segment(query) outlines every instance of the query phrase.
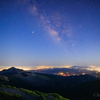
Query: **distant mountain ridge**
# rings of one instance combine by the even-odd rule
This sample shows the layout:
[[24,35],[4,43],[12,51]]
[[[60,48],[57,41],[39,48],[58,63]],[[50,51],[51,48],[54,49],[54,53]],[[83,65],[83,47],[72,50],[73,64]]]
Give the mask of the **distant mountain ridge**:
[[1,72],[0,70],[0,75],[4,75],[7,76],[19,73],[19,72],[23,72],[24,70],[23,69],[19,69],[14,67],[10,67],[12,68],[2,70]]
[[4,71],[25,71],[23,69],[19,69],[14,67],[10,67],[12,68],[1,70]]

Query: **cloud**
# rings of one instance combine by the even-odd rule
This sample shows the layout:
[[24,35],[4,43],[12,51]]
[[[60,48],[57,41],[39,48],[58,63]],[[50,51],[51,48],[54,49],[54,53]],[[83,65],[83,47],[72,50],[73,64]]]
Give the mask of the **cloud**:
[[70,68],[72,66],[62,66],[64,67],[60,67],[63,68]]
[[95,70],[96,71],[100,71],[100,66],[89,65],[87,69],[87,70],[91,70],[91,71]]
[[78,69],[86,69],[91,67],[88,66],[73,66],[69,68]]
[[88,67],[95,68],[96,68],[96,66],[91,65]]
[[90,65],[88,66],[72,66],[69,68],[76,69],[84,69],[92,71],[100,71],[100,67],[98,66]]

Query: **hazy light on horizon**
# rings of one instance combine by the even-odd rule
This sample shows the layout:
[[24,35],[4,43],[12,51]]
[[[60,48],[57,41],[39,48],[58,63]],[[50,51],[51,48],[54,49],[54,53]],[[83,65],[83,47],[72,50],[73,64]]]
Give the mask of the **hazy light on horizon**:
[[[2,71],[4,69],[8,69],[12,67],[19,68],[17,69],[30,70],[38,70],[41,69],[39,70],[44,69],[44,70],[47,69],[60,68],[68,68],[72,69],[73,66],[0,66],[0,71]],[[98,66],[87,66],[87,68],[83,66],[77,66],[79,67],[75,66],[77,67],[73,69],[86,69],[87,70],[100,72],[100,67]]]

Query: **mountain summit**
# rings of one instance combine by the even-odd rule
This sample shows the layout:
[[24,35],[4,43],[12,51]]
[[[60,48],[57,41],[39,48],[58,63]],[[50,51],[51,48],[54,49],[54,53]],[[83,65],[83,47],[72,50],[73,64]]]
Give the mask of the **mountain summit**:
[[4,75],[7,76],[19,73],[19,72],[23,72],[24,70],[23,69],[19,69],[14,67],[10,67],[12,68],[2,70],[1,72],[0,70],[0,75]]
[[11,72],[15,71],[19,72],[17,71],[23,71],[23,69],[20,69],[13,67],[10,68],[6,71],[11,71]]

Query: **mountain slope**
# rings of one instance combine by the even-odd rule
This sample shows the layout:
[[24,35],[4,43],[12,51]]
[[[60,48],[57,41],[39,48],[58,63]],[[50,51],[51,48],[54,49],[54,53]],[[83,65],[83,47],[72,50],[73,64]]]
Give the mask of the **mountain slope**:
[[[2,74],[7,76],[1,76],[0,80],[0,84],[15,86],[18,88],[25,88],[31,90],[36,90],[46,93],[57,93],[66,98],[70,98],[72,100],[82,100],[80,99],[86,100],[93,99],[93,97],[89,95],[87,95],[88,93],[86,92],[89,87],[84,85],[87,84],[88,84],[89,81],[89,84],[91,84],[91,82],[95,82],[93,81],[98,79],[98,78],[93,76],[87,75],[71,76],[65,77],[67,76],[62,76],[46,74],[34,73],[21,70],[21,71],[17,69],[17,71],[15,68],[11,68],[10,70],[6,70],[6,74],[7,72],[8,71],[10,73],[14,73],[9,75],[5,74]],[[89,91],[87,92],[91,93],[92,89],[91,91]],[[89,85],[91,86],[90,87],[90,88],[94,86]],[[4,78],[5,77],[7,78]]]
[[50,94],[40,92],[38,91],[31,91],[26,89],[20,88],[21,89],[14,87],[8,86],[4,86],[4,85],[0,87],[0,98],[3,100],[13,100],[11,99],[16,100],[70,100],[65,98],[64,98],[61,96],[55,93],[48,93]]
[[[69,94],[66,95],[69,95],[72,94],[73,91],[75,93],[75,97],[79,97],[79,94],[81,94],[84,95],[84,97],[87,97],[90,98],[91,100],[100,100],[100,79],[94,81],[88,82],[87,83],[84,83],[79,85],[75,87],[70,89]],[[71,98],[72,100],[77,100],[77,99]],[[88,100],[87,98],[86,100]],[[74,96],[73,96],[74,97]],[[70,98],[70,97],[69,97]]]
[[0,70],[0,75],[3,75],[8,76],[16,74],[20,72],[23,72],[24,70],[13,67],[10,67],[12,68],[2,70],[1,72]]

